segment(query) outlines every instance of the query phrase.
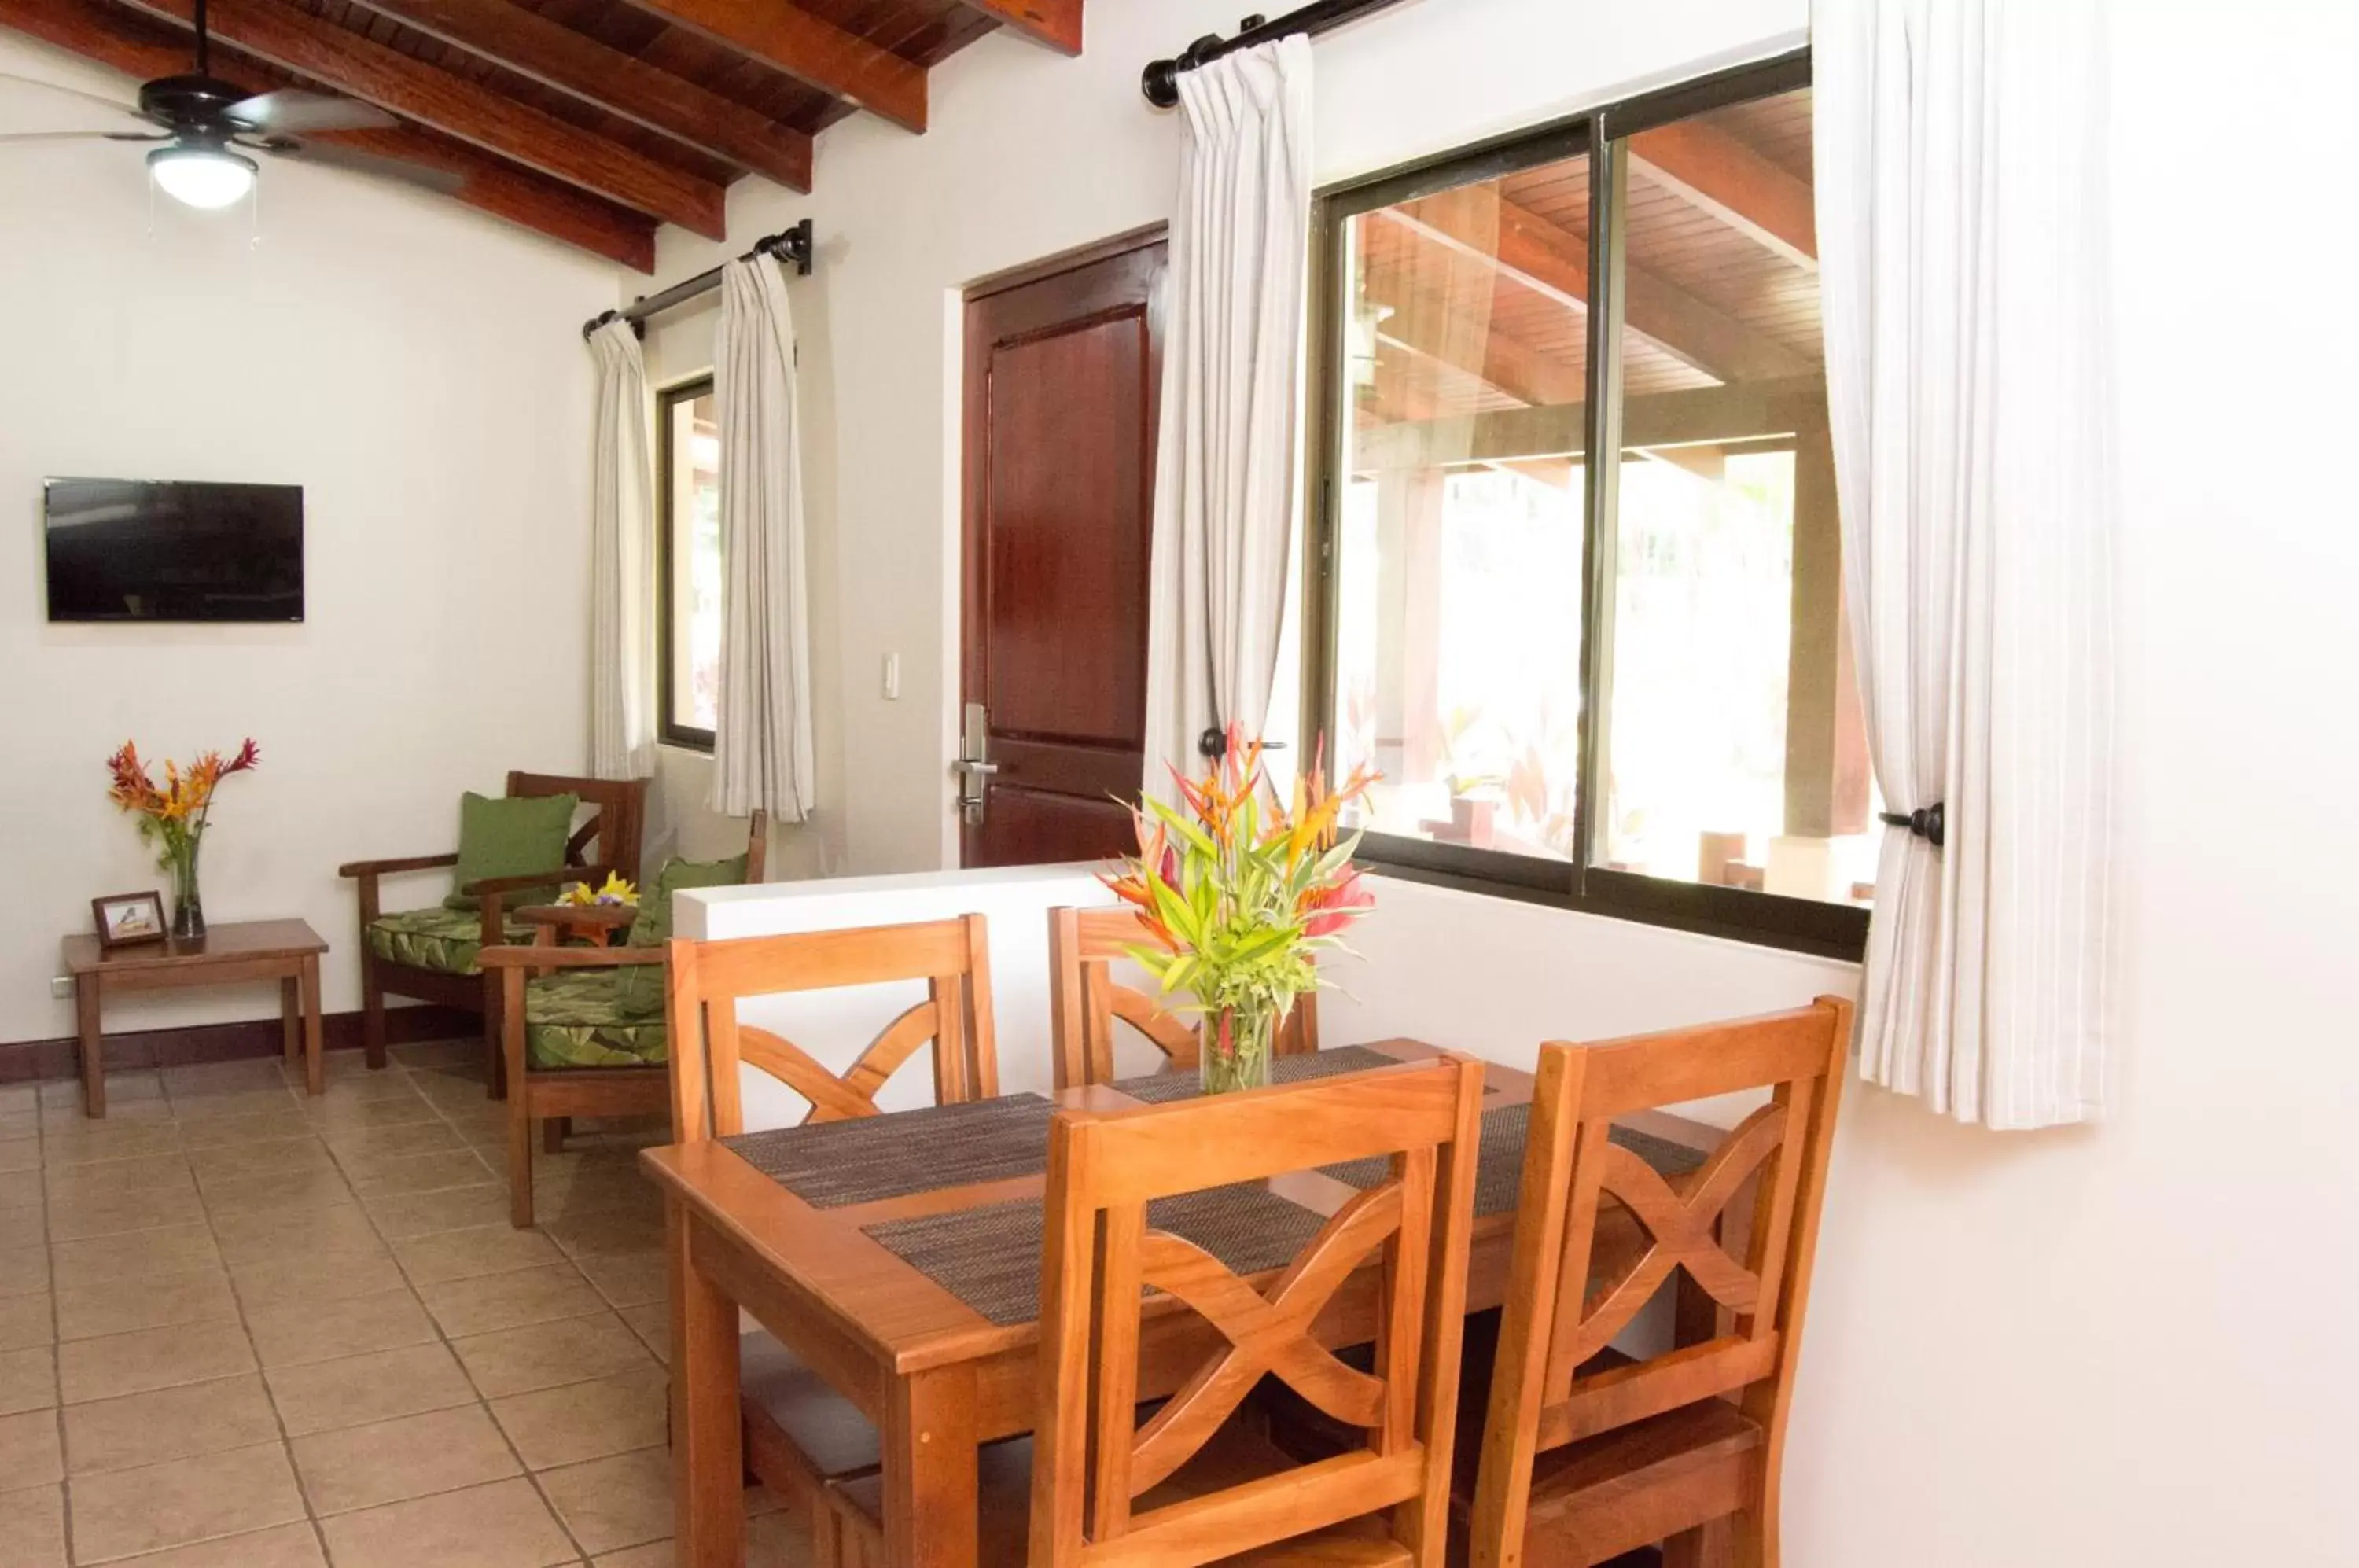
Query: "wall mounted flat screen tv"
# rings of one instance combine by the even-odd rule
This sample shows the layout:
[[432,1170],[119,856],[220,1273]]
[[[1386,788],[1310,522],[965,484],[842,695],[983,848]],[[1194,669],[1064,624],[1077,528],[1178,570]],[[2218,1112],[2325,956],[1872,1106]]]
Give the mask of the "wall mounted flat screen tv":
[[50,478],[45,487],[49,620],[55,622],[300,622],[304,617],[302,489],[294,485]]

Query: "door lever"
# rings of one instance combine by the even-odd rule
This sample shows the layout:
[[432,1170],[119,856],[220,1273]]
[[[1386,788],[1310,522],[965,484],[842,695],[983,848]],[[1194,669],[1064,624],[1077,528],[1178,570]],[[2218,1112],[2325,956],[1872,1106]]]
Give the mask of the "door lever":
[[957,801],[963,823],[979,826],[984,819],[988,779],[1001,771],[999,766],[987,760],[988,744],[987,713],[983,703],[967,703],[964,708],[960,757],[951,765],[959,780]]

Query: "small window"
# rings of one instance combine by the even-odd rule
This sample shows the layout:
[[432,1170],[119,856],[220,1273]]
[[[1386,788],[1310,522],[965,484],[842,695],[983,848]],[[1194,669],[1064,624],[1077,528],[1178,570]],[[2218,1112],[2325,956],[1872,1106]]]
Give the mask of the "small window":
[[1693,113],[1614,140],[1608,248],[1621,283],[1603,370],[1620,441],[1599,497],[1609,590],[1600,601],[1600,794],[1592,839],[1592,863],[1611,872],[1844,905],[1868,902],[1876,871],[1871,777],[1845,614],[1834,466],[1828,430],[1813,221],[1810,93],[1808,87]]
[[1875,800],[1852,664],[1818,310],[1808,57],[1799,54],[1601,109],[1567,122],[1321,194],[1314,569],[1305,618],[1305,730],[1330,741],[1340,770],[1364,764],[1385,776],[1363,810],[1366,856],[1408,871],[1602,913],[1849,956],[1861,949],[1875,871]]
[[661,737],[666,744],[711,750],[716,725],[723,614],[723,575],[719,491],[719,440],[710,378],[665,390],[658,396],[658,477],[660,544],[658,615]]
[[1330,724],[1340,773],[1363,765],[1382,773],[1363,824],[1384,835],[1538,861],[1571,862],[1576,852],[1584,507],[1579,431],[1587,316],[1584,259],[1571,236],[1587,206],[1588,156],[1582,152],[1519,172],[1387,202],[1348,218],[1342,228],[1351,361],[1340,397],[1343,467],[1333,560],[1334,659]]

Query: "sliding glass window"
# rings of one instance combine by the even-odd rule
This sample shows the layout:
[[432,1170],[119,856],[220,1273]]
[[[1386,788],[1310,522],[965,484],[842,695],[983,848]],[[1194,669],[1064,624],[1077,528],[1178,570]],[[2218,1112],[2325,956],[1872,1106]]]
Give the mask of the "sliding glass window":
[[1425,875],[1612,914],[1833,953],[1858,952],[1873,892],[1875,804],[1850,661],[1818,310],[1807,59],[1793,57],[1669,91],[1322,195],[1306,728],[1328,737],[1341,768],[1364,762],[1386,776],[1364,811],[1367,857]]
[[659,534],[658,638],[661,662],[658,679],[661,738],[669,745],[711,750],[716,724],[722,626],[722,554],[719,506],[719,440],[710,378],[666,389],[658,397],[658,475]]

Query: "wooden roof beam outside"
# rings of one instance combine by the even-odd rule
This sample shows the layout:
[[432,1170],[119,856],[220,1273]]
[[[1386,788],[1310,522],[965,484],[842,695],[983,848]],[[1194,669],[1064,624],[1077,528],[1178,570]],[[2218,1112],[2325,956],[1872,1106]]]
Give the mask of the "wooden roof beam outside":
[[[726,238],[723,187],[679,170],[339,27],[316,19],[277,0],[212,0],[208,19],[215,39],[340,91],[648,214],[714,239]],[[128,0],[137,9],[192,26],[193,0]]]
[[1082,0],[962,0],[966,5],[1066,54],[1078,56],[1082,50]]
[[1775,164],[1730,133],[1691,119],[1638,133],[1629,139],[1630,157],[1654,182],[1795,265],[1815,272],[1817,267],[1814,198],[1812,186]]
[[[1377,339],[1408,354],[1475,377],[1497,392],[1526,404],[1571,403],[1585,396],[1585,370],[1542,351],[1497,325],[1495,305],[1490,310],[1456,309],[1429,300],[1412,300],[1386,318],[1376,328]],[[1371,278],[1371,289],[1381,295],[1383,286]]]
[[926,69],[830,24],[784,0],[631,0],[632,4],[837,97],[921,134],[926,127],[928,108]]
[[[323,134],[312,138],[445,169],[466,178],[455,200],[555,239],[647,273],[654,267],[653,226],[570,189],[495,159],[461,142],[428,131],[404,129]],[[151,36],[133,16],[106,0],[0,0],[0,24],[140,81],[187,72],[191,60],[184,43]],[[286,83],[216,55],[212,73],[249,92],[267,91]]]
[[[1575,310],[1589,311],[1587,245],[1581,238],[1499,196],[1495,186],[1472,186],[1379,211],[1379,215],[1431,243],[1490,262],[1504,277]],[[1692,368],[1723,382],[1775,380],[1804,376],[1813,368],[1802,355],[1636,267],[1625,267],[1624,326]]]
[[811,190],[812,136],[507,0],[362,0],[368,8],[458,48],[491,60],[505,69],[583,100],[800,192]]
[[[1587,409],[1582,403],[1541,406],[1379,426],[1354,432],[1351,459],[1354,472],[1501,463],[1549,458],[1582,458],[1587,443]],[[1812,376],[1786,381],[1669,391],[1628,397],[1624,405],[1622,435],[1625,449],[1653,449],[1753,441],[1804,431],[1824,419],[1824,383]]]

